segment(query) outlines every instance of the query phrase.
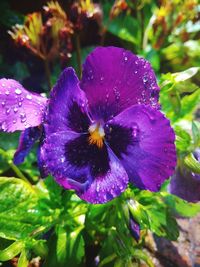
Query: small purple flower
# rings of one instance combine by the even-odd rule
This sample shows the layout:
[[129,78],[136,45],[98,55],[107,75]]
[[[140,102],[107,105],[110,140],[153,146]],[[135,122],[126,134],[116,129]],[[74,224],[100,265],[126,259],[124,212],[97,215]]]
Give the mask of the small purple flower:
[[135,220],[131,214],[130,213],[129,226],[130,232],[133,238],[138,242],[140,238],[140,226]]
[[[141,189],[147,189],[153,191],[158,191],[162,183],[173,174],[176,163],[176,155],[174,142],[175,136],[169,122],[159,110],[158,100],[159,96],[159,90],[153,70],[147,61],[134,55],[130,52],[120,48],[112,47],[98,47],[87,58],[83,67],[83,75],[80,83],[72,67],[65,69],[51,93],[48,105],[46,99],[42,107],[43,111],[47,106],[47,114],[39,117],[37,123],[32,123],[31,127],[39,125],[45,117],[44,128],[44,138],[40,147],[39,158],[39,164],[43,171],[54,176],[56,181],[66,189],[74,189],[80,198],[91,203],[104,203],[113,199],[122,193],[130,182]],[[2,101],[7,98],[4,93]],[[3,119],[10,118],[4,115]],[[0,120],[3,125],[5,120]],[[23,130],[17,127],[15,130]]]
[[[183,199],[190,202],[196,202],[200,201],[200,175],[190,171],[190,170],[183,166],[177,168],[176,172],[173,176],[170,183],[169,188],[170,193],[174,194]],[[200,162],[200,149],[197,149],[193,154],[196,159],[196,160]]]

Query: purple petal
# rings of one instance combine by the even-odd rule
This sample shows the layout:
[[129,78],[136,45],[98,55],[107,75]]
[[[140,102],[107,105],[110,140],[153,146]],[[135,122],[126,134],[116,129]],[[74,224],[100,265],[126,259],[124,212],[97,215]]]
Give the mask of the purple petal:
[[4,78],[0,80],[0,130],[9,132],[13,132],[17,130],[23,130],[29,127],[37,126],[41,124],[43,120],[45,107],[46,107],[47,99],[37,94],[32,93],[24,89],[22,85],[16,81],[11,79],[6,79]]
[[109,118],[116,115],[125,109],[135,104],[148,104],[155,108],[159,107],[158,101],[159,89],[154,72],[149,62],[142,58],[140,58],[128,51],[121,48],[111,47],[98,47],[88,56],[83,67],[83,75],[81,83],[81,87],[85,92],[88,99],[93,119],[104,119],[105,121]]
[[14,164],[18,165],[19,164],[23,163],[23,162],[25,158],[29,153],[31,149],[35,143],[40,137],[41,135],[41,131],[39,127],[30,127],[22,132],[20,136],[19,145],[17,151],[15,152],[14,159]]
[[87,190],[87,191],[82,194],[79,194],[80,198],[88,202],[95,204],[105,203],[120,195],[126,189],[128,182],[128,177],[126,172],[120,162],[110,149],[108,149],[109,159],[109,168],[108,172],[103,175],[98,175],[93,181]]
[[49,109],[47,117],[47,124],[45,128],[46,135],[57,132],[63,131],[86,132],[90,124],[89,118],[87,114],[87,100],[84,93],[79,86],[79,81],[73,69],[71,68],[66,68],[62,73],[57,83],[54,87],[50,96]]
[[174,142],[175,136],[169,122],[160,111],[151,108],[151,107],[143,105],[135,105],[121,113],[108,123],[105,128],[107,133],[106,134],[108,144],[116,155],[121,161],[129,176],[130,181],[138,187],[142,189],[148,189],[152,191],[156,191],[159,190],[162,183],[173,174],[176,164],[176,154]]
[[170,183],[169,188],[170,193],[174,194],[183,199],[190,202],[196,202],[200,201],[200,175],[191,172],[185,168],[180,169],[179,167],[176,171],[176,172],[172,178]]
[[135,220],[131,214],[130,213],[129,226],[130,232],[134,239],[138,242],[140,238],[140,226]]
[[64,131],[64,132],[55,133],[47,137],[44,144],[41,149],[41,153],[48,170],[55,178],[58,183],[67,189],[74,189],[80,197],[86,201],[93,203],[103,203],[108,201],[119,195],[119,194],[125,190],[128,182],[128,178],[126,172],[117,159],[109,149],[108,151],[105,145],[104,148],[100,149],[95,145],[89,145],[88,140],[88,135],[84,134],[81,135],[77,133]]
[[40,139],[40,141],[37,152],[37,159],[38,167],[40,172],[41,178],[44,178],[48,176],[49,172],[46,165],[44,156],[43,155],[42,151],[42,147],[44,143],[45,139],[45,137],[44,126],[41,131],[42,133]]

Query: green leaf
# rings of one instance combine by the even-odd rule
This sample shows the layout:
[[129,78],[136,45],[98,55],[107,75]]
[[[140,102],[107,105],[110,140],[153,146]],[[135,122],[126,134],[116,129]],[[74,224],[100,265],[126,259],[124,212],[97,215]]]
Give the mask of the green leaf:
[[[166,204],[163,200],[160,194],[161,193],[155,193],[142,190],[144,191],[139,191],[135,198],[143,207],[143,208],[146,212],[149,219],[149,226],[148,228],[145,226],[144,228],[148,229],[149,229],[157,235],[160,236],[165,237],[171,240],[175,240],[178,238],[179,232],[177,223],[172,214],[169,210]],[[140,223],[142,225],[143,225],[141,221]]]
[[7,261],[13,258],[19,254],[22,250],[24,246],[24,245],[23,241],[15,241],[15,242],[10,245],[10,246],[3,250],[0,250],[0,261]]
[[44,195],[39,195],[35,187],[24,181],[20,179],[14,178],[0,177],[0,203],[1,201],[0,210],[0,237],[12,240],[26,239],[32,236],[37,235],[49,228],[53,224],[59,213],[57,209],[52,208],[50,204],[51,202],[48,198],[48,194]]
[[138,23],[136,19],[129,15],[119,15],[119,16],[108,22],[108,25],[107,30],[114,35],[125,41],[129,42],[133,44],[138,44],[139,40],[138,39],[139,36],[137,36],[139,27]]
[[198,203],[190,203],[174,195],[170,194],[166,192],[162,192],[161,194],[164,198],[164,200],[168,206],[169,207],[170,207],[173,212],[177,214],[177,213],[182,216],[187,217],[192,217],[197,215],[200,211],[200,204]]
[[17,267],[28,267],[29,263],[29,261],[27,257],[27,252],[24,248],[21,253],[19,258]]
[[180,82],[184,81],[189,79],[195,75],[196,75],[200,68],[200,67],[194,67],[190,68],[184,71],[176,73],[173,73],[172,76],[177,83]]
[[197,148],[200,144],[200,130],[196,123],[193,121],[192,124],[192,129],[193,141],[196,147],[197,145]]
[[71,232],[65,228],[59,225],[57,228],[56,233],[52,237],[50,241],[50,247],[49,254],[47,257],[47,261],[46,261],[44,266],[47,267],[65,267],[66,263],[70,266],[78,266],[81,262],[84,255],[84,241],[81,232],[83,227],[81,226],[75,229]]
[[180,127],[179,126],[175,126],[176,140],[176,147],[179,153],[180,152],[184,152],[188,151],[189,148],[191,144],[191,138],[189,134],[184,130]]
[[189,119],[191,120],[193,117],[193,113],[197,107],[200,101],[200,88],[193,93],[189,95],[184,96],[181,101],[181,112],[177,118],[178,119],[182,118]]
[[112,254],[110,255],[105,258],[100,262],[99,267],[101,267],[111,262],[115,259],[116,259],[117,255],[116,254]]
[[[32,186],[25,182],[19,179],[15,178],[0,177],[0,203],[1,201],[0,210],[0,236],[9,239],[14,239],[12,240],[23,238],[26,234],[31,232],[34,228],[32,222],[33,224],[32,218],[28,223],[28,218],[30,213],[36,199],[36,194]],[[9,221],[8,218],[13,218]]]
[[138,260],[143,261],[148,265],[146,266],[153,267],[154,267],[154,265],[150,258],[143,250],[139,249],[132,249],[132,254],[135,259],[140,259]]
[[60,266],[61,264],[61,266],[65,264],[66,259],[67,255],[67,234],[65,229],[61,227],[58,227],[57,232],[57,244],[56,251],[57,259]]

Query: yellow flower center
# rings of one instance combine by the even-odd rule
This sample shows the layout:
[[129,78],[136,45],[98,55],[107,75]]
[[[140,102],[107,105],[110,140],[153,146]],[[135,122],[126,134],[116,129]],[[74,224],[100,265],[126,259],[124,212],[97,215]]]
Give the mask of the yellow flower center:
[[103,146],[103,142],[105,135],[105,133],[103,127],[98,123],[94,123],[96,124],[92,124],[89,128],[89,134],[90,132],[89,140],[89,144],[94,144],[98,146],[100,148],[104,147]]

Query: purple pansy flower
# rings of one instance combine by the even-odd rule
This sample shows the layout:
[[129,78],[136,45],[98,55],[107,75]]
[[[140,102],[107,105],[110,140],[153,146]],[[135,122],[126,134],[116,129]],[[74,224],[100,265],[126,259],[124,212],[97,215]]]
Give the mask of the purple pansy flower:
[[[169,188],[170,193],[174,194],[183,199],[190,202],[196,202],[200,201],[200,174],[195,173],[190,171],[190,170],[183,166],[177,168],[176,172],[173,176],[170,183]],[[193,154],[196,159],[196,160],[200,162],[200,149],[196,149]]]
[[[39,164],[44,173],[53,175],[58,183],[67,189],[74,189],[80,198],[92,203],[104,203],[120,195],[126,188],[129,181],[141,189],[147,189],[153,191],[159,190],[163,181],[173,174],[176,163],[176,155],[174,142],[175,136],[169,122],[159,110],[158,100],[159,96],[159,89],[157,85],[155,75],[149,63],[145,60],[134,55],[130,52],[120,48],[112,47],[98,47],[87,58],[83,67],[82,81],[79,81],[73,69],[69,68],[64,70],[51,93],[48,105],[46,99],[40,103],[39,110],[47,108],[45,116],[39,116],[37,123],[32,123],[31,127],[39,125],[44,119],[43,128],[44,126],[43,138],[39,153]],[[12,130],[23,130],[18,128]],[[0,120],[3,126],[4,121]]]

